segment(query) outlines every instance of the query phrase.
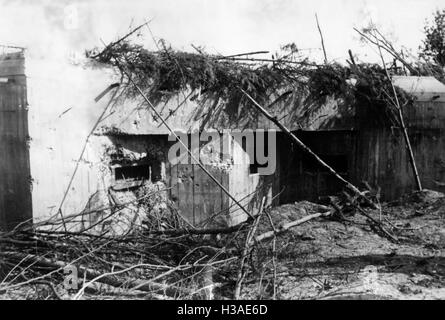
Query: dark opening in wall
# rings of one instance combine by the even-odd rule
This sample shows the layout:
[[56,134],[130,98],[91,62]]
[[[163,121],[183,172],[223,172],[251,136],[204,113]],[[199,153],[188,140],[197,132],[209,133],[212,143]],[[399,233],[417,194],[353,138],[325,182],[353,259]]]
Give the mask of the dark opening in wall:
[[150,165],[146,164],[148,165],[136,165],[130,166],[116,167],[114,172],[115,174],[115,180],[146,180],[150,179]]
[[[337,173],[342,174],[346,174],[348,171],[348,159],[347,155],[326,155],[320,154],[322,155],[318,155],[323,161],[334,169]],[[312,155],[304,154],[302,159],[302,163],[303,171],[310,172],[328,172],[328,170],[320,165]]]

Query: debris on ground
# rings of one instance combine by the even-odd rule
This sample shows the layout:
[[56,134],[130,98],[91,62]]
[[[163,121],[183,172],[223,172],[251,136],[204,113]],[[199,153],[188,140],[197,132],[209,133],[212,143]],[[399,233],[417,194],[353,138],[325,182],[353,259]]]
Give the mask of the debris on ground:
[[[177,225],[182,231],[176,229],[155,230],[154,226],[120,235],[94,234],[77,231],[63,231],[60,217],[31,228],[27,227],[0,235],[2,270],[0,297],[4,299],[178,299],[232,298],[237,279],[236,275],[243,252],[248,252],[244,262],[246,271],[240,291],[240,298],[247,299],[441,299],[445,296],[445,259],[444,194],[426,191],[421,196],[416,192],[403,198],[416,201],[382,204],[382,211],[367,209],[367,216],[359,214],[351,215],[342,220],[326,215],[311,219],[282,233],[278,232],[282,226],[327,211],[330,207],[305,201],[264,209],[255,232],[256,238],[272,229],[277,231],[275,237],[259,242],[254,242],[246,249],[244,240],[254,225],[252,221],[227,229],[195,229]],[[379,232],[369,218],[382,222],[387,230],[397,238],[397,243]],[[73,276],[67,281],[67,275]]]
[[[278,238],[276,247],[278,260],[276,275],[277,299],[346,299],[350,300],[373,299],[445,299],[445,195],[438,192],[427,190],[406,195],[396,204],[383,204],[381,218],[391,226],[391,231],[400,239],[398,244],[374,232],[363,216],[356,215],[347,221],[314,220],[295,228],[285,236]],[[252,281],[243,289],[246,297],[254,299],[270,298],[273,285],[272,266],[270,261],[267,270],[262,276],[252,273]],[[290,205],[285,205],[272,210],[271,214],[277,222],[294,214],[297,219],[305,214],[303,208],[307,208],[306,201]],[[377,210],[372,216],[379,219]],[[270,245],[261,250],[272,250]]]

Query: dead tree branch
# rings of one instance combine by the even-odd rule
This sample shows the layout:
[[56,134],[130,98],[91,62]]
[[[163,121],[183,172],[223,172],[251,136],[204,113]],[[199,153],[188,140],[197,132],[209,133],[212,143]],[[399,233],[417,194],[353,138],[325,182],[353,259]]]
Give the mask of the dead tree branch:
[[325,64],[329,63],[328,62],[326,51],[324,43],[323,35],[320,27],[318,17],[316,13],[315,16],[315,17],[318,30],[320,35],[322,48],[323,50]]
[[237,281],[235,286],[234,299],[239,301],[243,281],[245,277],[247,270],[245,270],[245,263],[251,249],[254,237],[258,226],[262,216],[264,203],[265,201],[265,197],[263,197],[260,207],[259,212],[260,213],[256,216],[255,220],[246,237],[245,245],[243,250],[239,268],[238,272]]
[[328,212],[322,213],[317,213],[306,216],[303,218],[287,223],[280,226],[274,230],[268,231],[262,234],[255,237],[255,242],[258,243],[268,240],[274,237],[282,234],[288,231],[292,228],[319,217],[327,217],[333,214],[333,210]]
[[421,191],[422,187],[417,168],[415,160],[413,153],[411,143],[407,131],[403,115],[403,112],[398,99],[398,96],[393,83],[390,75],[386,67],[384,59],[381,50],[381,45],[377,42],[378,47],[380,56],[382,60],[383,67],[389,82],[391,83],[392,91],[394,98],[395,103],[393,103],[398,112],[399,123],[400,123],[405,142],[408,153],[409,160],[411,165],[417,189],[417,190]]
[[169,131],[176,139],[187,151],[193,161],[198,164],[198,165],[212,180],[212,181],[216,183],[227,196],[238,205],[239,208],[251,218],[253,219],[252,214],[246,210],[244,206],[219,182],[205,167],[202,163],[200,159],[196,159],[189,147],[186,145],[166,122],[156,109],[155,107],[131,77],[126,70],[122,69],[123,73],[124,73],[135,88],[151,109]]

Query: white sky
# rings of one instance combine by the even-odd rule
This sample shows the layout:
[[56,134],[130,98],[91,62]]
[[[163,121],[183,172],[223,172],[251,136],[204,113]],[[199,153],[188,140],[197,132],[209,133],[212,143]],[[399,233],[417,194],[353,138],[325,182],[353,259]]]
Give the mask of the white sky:
[[[275,51],[283,44],[295,42],[299,48],[319,48],[310,52],[315,56],[321,57],[320,40],[313,14],[317,13],[323,32],[329,60],[344,61],[347,57],[347,50],[351,49],[363,59],[375,61],[376,57],[369,48],[364,49],[357,35],[352,28],[365,26],[371,19],[399,45],[403,45],[416,52],[423,36],[422,30],[426,18],[430,19],[434,10],[445,8],[444,0],[258,0],[80,0],[76,1],[60,0],[0,0],[0,44],[26,46],[32,54],[42,57],[55,56],[66,56],[71,53],[81,54],[84,50],[101,44],[101,39],[107,43],[126,33],[132,21],[135,26],[147,19],[153,19],[150,25],[154,35],[159,38],[165,38],[175,49],[192,50],[191,44],[202,46],[213,53],[231,54],[259,50]],[[146,31],[146,43],[153,48],[153,41]]]

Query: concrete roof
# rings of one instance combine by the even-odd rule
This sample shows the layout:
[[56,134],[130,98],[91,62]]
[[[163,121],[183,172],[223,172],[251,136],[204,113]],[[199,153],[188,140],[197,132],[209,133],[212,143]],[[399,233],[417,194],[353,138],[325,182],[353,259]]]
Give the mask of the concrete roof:
[[413,94],[417,99],[417,101],[426,101],[445,102],[445,85],[433,77],[403,76],[393,76],[393,81],[394,85],[402,89],[408,93]]

